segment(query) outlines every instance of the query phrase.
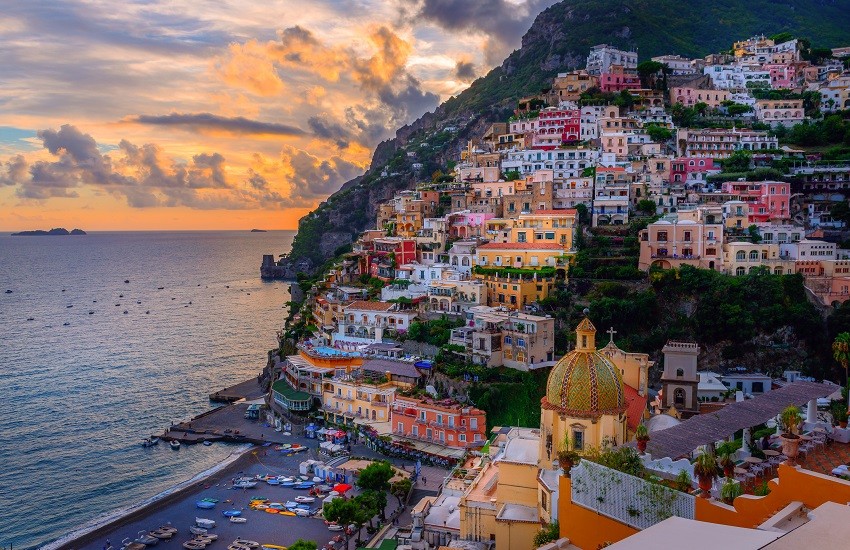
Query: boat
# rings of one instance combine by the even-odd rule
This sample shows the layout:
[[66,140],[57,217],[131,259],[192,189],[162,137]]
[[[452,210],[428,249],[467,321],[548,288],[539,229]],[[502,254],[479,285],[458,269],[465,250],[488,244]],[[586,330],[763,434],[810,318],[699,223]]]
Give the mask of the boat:
[[144,544],[137,542],[129,541],[131,539],[127,538],[122,541],[122,545],[121,550],[144,550],[147,548]]
[[179,449],[181,445],[180,446],[180,442],[176,440],[173,440],[169,442],[170,447],[175,450]]
[[174,532],[170,530],[157,529],[149,532],[150,535],[158,539],[163,540],[169,540],[174,536]]
[[217,503],[203,500],[198,500],[200,501],[196,501],[196,504],[197,508],[204,509],[211,509],[215,507]]
[[308,517],[312,515],[312,511],[308,509],[298,508],[294,510],[294,512],[297,516],[304,517]]
[[253,488],[257,486],[257,482],[255,481],[236,481],[238,482],[234,483],[233,487],[239,489],[239,488],[244,489]]
[[214,498],[206,497],[207,498],[199,499],[205,502],[210,502],[215,503],[219,502],[219,500]]
[[314,487],[315,483],[311,481],[305,481],[307,482],[303,482],[295,484],[293,488],[296,489],[309,489],[313,487]]
[[178,529],[172,526],[170,522],[165,525],[160,527],[157,531],[164,531],[162,532],[168,531],[172,533],[172,534],[176,534],[178,531]]
[[202,550],[206,548],[207,544],[200,541],[197,541],[193,539],[183,543],[182,546],[188,550]]
[[279,476],[278,479],[281,482],[294,482],[295,480],[294,478],[290,477],[283,476]]
[[262,547],[263,550],[287,550],[287,548],[283,546],[271,544],[263,544]]
[[295,508],[298,504],[297,502],[293,501],[287,501],[284,505],[285,508]]
[[279,513],[279,515],[290,516],[294,516],[297,515],[293,512],[288,510],[284,510]]
[[211,446],[212,444],[212,442],[207,440],[205,440],[201,443],[205,446]]
[[237,544],[251,549],[252,550],[259,548],[260,544],[254,541],[245,539],[237,538],[233,544]]
[[296,496],[294,500],[299,503],[311,503],[315,501],[315,497],[303,496]]
[[189,532],[194,535],[199,535],[206,534],[208,533],[207,529],[195,526],[190,526],[189,528]]
[[217,540],[220,537],[216,534],[208,533],[201,535],[196,535],[193,539],[204,543],[209,544]]
[[143,440],[142,446],[145,447],[150,447],[158,444],[160,438],[156,437],[148,437]]
[[282,487],[288,488],[292,488],[297,484],[293,481],[288,481],[290,482],[281,482],[280,485]]
[[230,516],[229,521],[232,523],[246,523],[247,519],[243,517]]
[[228,517],[236,517],[241,516],[242,512],[239,510],[226,510],[222,512],[223,516]]
[[343,531],[343,526],[336,524],[331,524],[329,525],[328,526],[328,530],[331,531],[337,532],[339,531]]
[[159,544],[159,538],[152,536],[144,531],[139,531],[137,538],[133,541],[135,542],[143,544],[146,546],[153,546]]
[[208,529],[215,528],[216,524],[215,520],[197,517],[195,519],[196,526]]
[[278,485],[282,482],[276,478],[270,478],[266,480],[267,484],[272,485]]

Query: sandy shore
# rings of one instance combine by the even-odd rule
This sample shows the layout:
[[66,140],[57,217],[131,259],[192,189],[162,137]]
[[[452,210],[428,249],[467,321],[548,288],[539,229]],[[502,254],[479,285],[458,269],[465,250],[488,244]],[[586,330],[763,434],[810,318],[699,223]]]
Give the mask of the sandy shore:
[[[77,529],[61,538],[41,546],[39,550],[74,550],[93,545],[98,541],[103,541],[110,533],[151,515],[156,511],[174,504],[196,493],[207,486],[231,479],[235,473],[243,470],[252,463],[252,452],[255,448],[251,446],[240,452],[236,452],[221,463],[191,479],[145,501],[121,510],[114,511],[93,520],[88,524]],[[113,540],[113,546],[120,548],[120,540]]]

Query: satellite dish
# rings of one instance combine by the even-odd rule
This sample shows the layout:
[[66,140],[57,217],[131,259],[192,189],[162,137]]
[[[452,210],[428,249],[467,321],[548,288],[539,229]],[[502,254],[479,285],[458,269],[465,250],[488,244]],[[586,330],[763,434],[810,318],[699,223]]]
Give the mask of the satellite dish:
[[589,308],[584,308],[583,313],[585,316],[589,315],[590,311]]

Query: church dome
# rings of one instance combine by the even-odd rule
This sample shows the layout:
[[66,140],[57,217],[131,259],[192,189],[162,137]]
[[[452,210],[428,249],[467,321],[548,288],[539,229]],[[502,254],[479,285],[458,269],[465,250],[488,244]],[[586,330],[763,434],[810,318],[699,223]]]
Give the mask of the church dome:
[[553,368],[548,378],[546,394],[542,401],[542,406],[574,418],[595,418],[605,414],[613,415],[623,413],[627,407],[621,375],[617,367],[602,353],[595,348],[595,328],[586,317],[576,329],[577,337],[577,347],[561,359]]

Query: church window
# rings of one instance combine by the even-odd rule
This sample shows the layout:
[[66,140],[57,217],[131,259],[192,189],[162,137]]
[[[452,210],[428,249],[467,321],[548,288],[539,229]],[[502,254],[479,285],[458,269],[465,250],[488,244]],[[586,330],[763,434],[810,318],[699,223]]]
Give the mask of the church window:
[[685,402],[685,391],[681,388],[677,388],[674,392],[674,405],[679,406],[684,406]]
[[684,370],[680,368],[676,370],[676,376],[679,377],[683,377],[684,375]]
[[582,335],[582,347],[585,348],[587,347],[587,337],[586,335]]
[[583,428],[579,429],[573,429],[572,437],[573,441],[573,450],[580,451],[584,449],[584,433]]

